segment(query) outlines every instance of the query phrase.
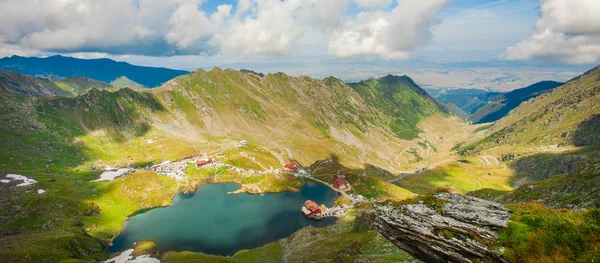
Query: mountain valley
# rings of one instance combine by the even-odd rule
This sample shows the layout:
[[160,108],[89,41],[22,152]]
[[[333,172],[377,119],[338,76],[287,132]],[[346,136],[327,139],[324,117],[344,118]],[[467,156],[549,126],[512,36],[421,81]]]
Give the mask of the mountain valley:
[[[585,242],[596,243],[598,230],[587,218],[597,218],[598,190],[597,82],[600,71],[596,68],[562,86],[523,103],[494,124],[470,124],[451,114],[408,77],[391,75],[348,84],[331,76],[322,80],[279,73],[263,75],[216,67],[209,71],[200,70],[177,77],[156,88],[80,85],[76,94],[67,92],[50,80],[19,75],[19,85],[2,85],[0,90],[1,120],[1,174],[21,174],[38,182],[18,188],[14,183],[1,183],[0,260],[12,262],[104,261],[110,256],[105,249],[122,230],[122,224],[139,211],[170,205],[178,193],[193,193],[198,186],[209,183],[234,182],[240,184],[239,192],[257,194],[300,190],[304,184],[314,180],[283,169],[286,164],[293,163],[322,182],[333,182],[340,175],[352,186],[350,200],[342,195],[334,203],[341,208],[359,200],[365,200],[331,225],[323,228],[305,227],[288,237],[261,247],[240,251],[229,257],[182,251],[156,252],[153,242],[139,242],[133,247],[134,255],[148,255],[166,262],[287,262],[307,261],[330,262],[419,262],[419,253],[409,250],[404,251],[385,239],[394,238],[373,225],[374,217],[385,217],[383,203],[408,209],[413,205],[431,205],[433,210],[448,201],[434,201],[441,192],[464,194],[505,204],[512,213],[511,220],[493,239],[506,249],[497,256],[508,260],[558,257],[555,250],[529,252],[523,249],[529,240],[568,249],[566,260],[582,261],[598,258],[589,244],[580,253],[565,244],[570,240],[551,241],[554,231],[570,221],[561,221],[552,229],[530,222],[526,211],[543,211],[542,221],[569,216],[557,208],[580,209],[574,213]],[[186,165],[179,175],[165,175],[152,169],[197,155],[213,157],[216,165]],[[134,171],[113,180],[93,182],[102,173],[116,168],[128,168]],[[440,231],[437,235],[447,236],[456,234]],[[325,249],[322,244],[336,244]],[[454,236],[462,240],[470,237]]]

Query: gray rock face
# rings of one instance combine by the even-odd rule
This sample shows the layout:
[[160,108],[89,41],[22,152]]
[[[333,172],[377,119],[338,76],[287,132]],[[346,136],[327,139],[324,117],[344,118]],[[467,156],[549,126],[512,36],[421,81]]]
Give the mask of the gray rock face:
[[398,206],[390,205],[375,205],[378,216],[374,224],[378,231],[397,246],[419,259],[428,262],[506,262],[501,256],[501,249],[493,249],[488,246],[496,241],[498,230],[506,227],[511,212],[500,204],[468,196],[448,193],[441,193],[436,195],[437,199],[434,204],[423,201],[413,204],[407,204]]

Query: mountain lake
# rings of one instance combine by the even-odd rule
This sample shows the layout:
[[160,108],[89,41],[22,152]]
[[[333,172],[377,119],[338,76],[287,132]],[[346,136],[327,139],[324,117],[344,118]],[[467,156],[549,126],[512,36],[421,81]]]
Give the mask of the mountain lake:
[[301,208],[306,200],[313,200],[328,207],[332,206],[337,194],[326,186],[313,183],[306,183],[299,192],[288,192],[257,194],[226,194],[241,188],[237,183],[219,183],[199,186],[195,194],[179,194],[175,197],[171,206],[158,208],[142,211],[128,219],[125,223],[121,233],[112,242],[112,246],[108,248],[109,252],[119,252],[132,247],[134,242],[148,240],[156,242],[156,251],[191,251],[217,255],[232,255],[239,250],[256,248],[286,237],[305,226],[324,227],[335,223],[335,218],[327,218],[317,221],[305,218],[301,212]]

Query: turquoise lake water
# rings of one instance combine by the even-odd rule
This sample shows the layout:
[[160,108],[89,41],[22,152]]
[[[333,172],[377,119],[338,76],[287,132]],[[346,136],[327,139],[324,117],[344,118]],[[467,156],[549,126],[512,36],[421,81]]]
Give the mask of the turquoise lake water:
[[145,240],[153,240],[157,245],[157,251],[192,251],[218,255],[231,255],[242,249],[256,248],[288,236],[305,226],[324,227],[335,222],[335,218],[328,218],[318,221],[307,219],[303,216],[300,210],[306,199],[314,200],[321,204],[331,207],[337,194],[327,187],[319,184],[307,183],[302,187],[300,192],[267,193],[263,195],[241,194],[234,194],[228,195],[227,193],[239,189],[239,185],[234,183],[219,183],[200,186],[194,194],[181,194],[177,195],[171,206],[153,209],[142,212],[132,217],[126,222],[120,235],[113,240],[113,245],[107,249],[111,252],[118,252],[130,248],[134,242]]

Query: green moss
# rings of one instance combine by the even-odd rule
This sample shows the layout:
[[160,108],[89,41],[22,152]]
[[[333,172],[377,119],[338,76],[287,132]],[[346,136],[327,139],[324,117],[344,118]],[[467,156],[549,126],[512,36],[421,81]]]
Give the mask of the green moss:
[[559,261],[582,262],[591,262],[600,259],[600,253],[596,247],[600,240],[600,210],[594,209],[583,212],[577,212],[566,210],[553,210],[539,204],[531,203],[522,203],[507,206],[514,212],[507,229],[501,231],[499,239],[502,245],[506,248],[505,257],[511,261],[530,262],[554,262]]

